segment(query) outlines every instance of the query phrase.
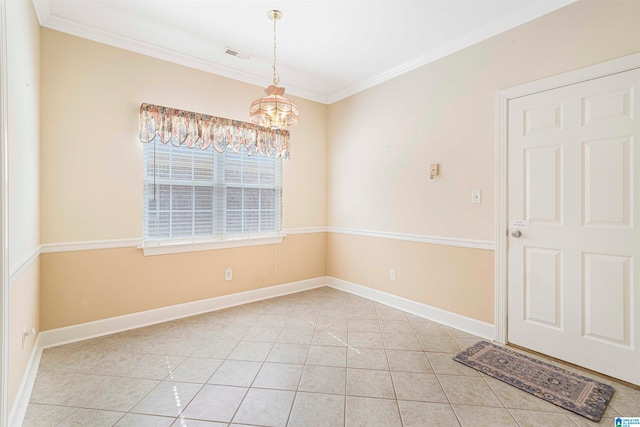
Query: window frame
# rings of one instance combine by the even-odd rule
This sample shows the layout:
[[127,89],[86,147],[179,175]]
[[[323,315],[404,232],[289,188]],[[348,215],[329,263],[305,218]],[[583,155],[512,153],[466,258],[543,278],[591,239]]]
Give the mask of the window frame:
[[[231,182],[226,179],[224,166],[227,156],[239,155],[240,162],[247,156],[246,151],[242,153],[236,153],[230,148],[221,153],[210,147],[206,150],[213,150],[213,171],[211,181],[203,181],[198,184],[193,175],[194,164],[192,159],[192,175],[190,181],[177,179],[172,180],[171,171],[172,160],[168,161],[169,173],[168,178],[158,178],[157,173],[148,174],[149,161],[145,150],[151,149],[150,144],[160,144],[157,138],[145,145],[143,152],[143,232],[142,245],[138,247],[143,250],[145,256],[231,248],[282,243],[283,238],[282,229],[282,178],[283,166],[281,158],[269,158],[274,160],[275,186],[263,186],[259,184],[249,184],[242,182]],[[147,194],[146,186],[151,185],[185,185],[195,187],[214,187],[212,214],[212,234],[208,235],[161,238],[147,237],[148,202],[146,198]],[[229,187],[246,189],[248,188],[271,189],[275,190],[273,213],[275,223],[273,232],[226,233],[227,215],[227,191]],[[224,205],[216,206],[216,191],[222,191],[222,196],[217,199]],[[186,147],[169,145],[169,150],[186,148]],[[173,206],[169,201],[169,213],[173,212]],[[216,224],[216,218],[223,220],[223,224]],[[198,146],[187,150],[202,150]],[[190,210],[184,210],[193,214],[195,206]],[[261,155],[256,152],[252,157]],[[173,222],[169,220],[170,227]],[[258,212],[262,212],[259,206]],[[191,224],[195,224],[194,218]]]

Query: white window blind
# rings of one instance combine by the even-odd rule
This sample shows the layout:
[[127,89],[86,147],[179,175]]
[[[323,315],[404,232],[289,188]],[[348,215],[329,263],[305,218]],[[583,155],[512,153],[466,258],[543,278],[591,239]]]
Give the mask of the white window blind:
[[249,157],[243,147],[238,154],[229,148],[221,154],[212,148],[203,149],[159,143],[157,139],[144,145],[144,202],[143,237],[145,241],[194,241],[198,240],[269,236],[280,235],[281,227],[282,160],[256,154]]

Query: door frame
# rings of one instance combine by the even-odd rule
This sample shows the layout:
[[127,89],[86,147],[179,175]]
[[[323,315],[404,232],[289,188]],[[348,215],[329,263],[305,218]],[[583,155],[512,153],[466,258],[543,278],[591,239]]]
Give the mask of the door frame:
[[10,409],[8,405],[8,376],[9,334],[9,288],[8,265],[8,100],[7,57],[6,0],[0,0],[0,359],[0,427],[8,426],[8,414]]
[[640,52],[630,55],[565,73],[498,91],[496,95],[495,151],[496,155],[495,162],[496,167],[495,172],[495,263],[494,267],[495,279],[495,311],[494,315],[495,329],[495,341],[505,345],[508,341],[508,275],[508,239],[507,234],[508,226],[508,104],[510,100],[521,97],[599,78],[635,69],[640,67]]
[[0,427],[8,426],[8,414],[10,409],[8,405],[8,376],[9,334],[9,288],[8,265],[8,100],[7,57],[6,0],[0,0],[0,359]]

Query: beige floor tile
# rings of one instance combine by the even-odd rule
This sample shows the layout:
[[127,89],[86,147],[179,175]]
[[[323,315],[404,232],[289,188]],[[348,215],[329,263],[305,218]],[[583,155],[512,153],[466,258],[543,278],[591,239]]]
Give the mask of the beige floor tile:
[[217,325],[211,329],[211,337],[204,344],[207,342],[218,342],[219,345],[226,341],[236,343],[240,341],[244,337],[251,327],[253,325],[248,325],[233,323],[223,323]]
[[346,387],[347,395],[354,396],[383,398],[390,399],[395,399],[395,394],[390,372],[384,371],[361,369],[353,369],[347,368],[347,383]]
[[118,411],[128,411],[147,395],[152,390],[160,384],[160,381],[134,378],[120,378],[84,405],[88,408]]
[[297,392],[287,427],[340,427],[344,425],[344,412],[345,398],[341,396],[326,394]]
[[153,351],[153,353],[164,355],[179,356],[189,356],[206,341],[206,339],[182,337],[177,338],[171,337],[163,341],[159,341]]
[[353,347],[366,348],[373,348],[384,349],[384,343],[382,338],[382,334],[377,332],[364,332],[352,331],[348,333],[348,342],[349,346]]
[[226,423],[222,423],[210,421],[197,420],[184,418],[178,418],[172,425],[171,427],[226,427],[229,425]]
[[282,330],[276,341],[278,343],[303,344],[311,344],[315,329],[313,328],[291,328],[287,327]]
[[225,359],[237,345],[241,338],[241,337],[229,337],[225,338],[221,337],[211,338],[205,341],[196,349],[190,354],[190,357],[208,358],[215,359]]
[[471,336],[472,337],[460,336],[453,336],[453,338],[458,345],[461,349],[461,350],[465,350],[470,347],[474,345],[480,341],[483,341],[480,338]]
[[273,342],[275,342],[282,331],[282,327],[264,326],[252,326],[243,338],[244,341]]
[[157,386],[145,397],[131,409],[131,412],[149,415],[170,416],[177,417],[184,409],[202,387],[200,384],[172,382],[173,381],[164,381]]
[[172,373],[167,379],[169,380],[183,382],[191,382],[203,384],[208,380],[223,362],[223,360],[188,357]]
[[22,427],[51,427],[56,426],[63,420],[77,410],[77,408],[71,407],[37,404],[29,404],[23,422]]
[[270,362],[302,364],[306,361],[310,346],[311,345],[305,344],[278,343],[275,343],[265,361]]
[[298,389],[301,391],[344,395],[346,388],[346,368],[338,367],[319,366],[307,365],[304,368]]
[[276,363],[264,363],[254,381],[251,387],[260,388],[265,388],[283,390],[296,390],[300,381],[302,373],[303,365]]
[[407,401],[398,401],[398,403],[404,427],[454,427],[460,425],[450,405],[446,404],[438,403]]
[[401,320],[403,321],[408,320],[405,312],[401,310],[390,307],[380,303],[375,302],[374,305],[377,315],[378,319],[383,320]]
[[538,427],[542,426],[549,427],[557,427],[576,426],[567,415],[560,413],[556,413],[533,411],[514,409],[509,409],[509,411],[521,427]]
[[380,320],[380,327],[382,332],[387,334],[391,333],[396,334],[413,334],[415,333],[411,325],[408,320]]
[[616,415],[636,415],[640,392],[607,379],[617,390],[601,423],[595,423],[453,361],[452,356],[481,338],[366,299],[329,288],[318,288],[313,290],[75,343],[45,350],[23,427],[46,427],[50,425],[83,425],[154,426],[200,427],[285,425],[322,426],[400,426],[412,426],[501,425],[590,426],[612,424]]
[[427,352],[426,354],[433,369],[436,374],[457,375],[476,376],[480,376],[477,370],[455,361],[451,358],[457,353],[445,353]]
[[499,407],[503,406],[501,402],[484,380],[483,378],[479,377],[445,375],[438,375],[438,378],[451,404],[464,404],[486,406]]
[[347,353],[347,366],[351,368],[359,368],[383,370],[389,370],[386,351],[381,349],[361,348],[349,348]]
[[54,347],[43,350],[39,367],[39,370],[51,370],[69,372],[78,372],[85,373],[98,362],[105,357],[106,353],[94,351],[88,348],[82,348],[78,349],[74,348],[58,347]]
[[251,385],[262,364],[261,362],[225,360],[212,376],[207,383],[221,385],[249,387]]
[[278,314],[274,313],[272,314],[264,314],[258,319],[257,324],[263,326],[267,326],[284,327],[289,317],[285,314]]
[[455,337],[462,337],[473,338],[477,340],[478,341],[482,340],[481,338],[467,332],[451,327],[443,325],[441,326],[448,332],[450,336]]
[[138,363],[123,376],[127,377],[140,378],[162,380],[172,374],[185,359],[185,357],[170,356],[162,355],[148,355],[147,357]]
[[266,426],[285,426],[287,422],[292,405],[295,393],[290,391],[258,389],[250,389],[233,419],[233,423],[248,424]]
[[321,346],[317,346],[311,345],[307,357],[306,364],[313,365],[346,367],[347,357],[346,358],[347,351],[347,347]]
[[427,336],[432,336],[451,337],[445,327],[440,324],[432,322],[412,322],[413,328],[416,334]]
[[347,316],[349,320],[363,320],[368,319],[377,320],[377,315],[376,310],[372,307],[358,307],[356,308],[349,308],[347,312]]
[[30,403],[36,403],[58,405],[81,407],[115,381],[117,377],[64,372],[42,371],[37,375],[31,396]]
[[346,346],[347,342],[347,333],[343,331],[336,331],[316,329],[316,330],[312,339],[312,345],[321,346]]
[[613,385],[616,390],[609,405],[623,417],[636,417],[640,416],[640,390],[635,390],[621,384],[615,384]]
[[90,373],[104,375],[121,376],[132,369],[135,365],[139,363],[147,357],[147,355],[138,353],[109,352],[104,354],[104,357],[97,362],[95,364],[85,371],[85,373]]
[[250,341],[240,341],[231,353],[227,357],[227,359],[250,361],[264,361],[267,357],[273,346],[273,343],[258,342]]
[[383,333],[383,337],[384,343],[386,349],[399,350],[422,351],[422,347],[418,339],[415,334],[407,334],[387,333]]
[[448,400],[438,380],[434,374],[413,373],[403,372],[393,372],[392,375],[395,390],[398,400],[416,401],[420,401],[436,403],[448,403]]
[[582,427],[595,427],[600,426],[611,427],[615,427],[615,417],[605,417],[603,416],[599,422],[595,422],[588,419],[579,415],[571,413],[565,413],[565,415],[573,421],[577,426]]
[[507,409],[501,408],[461,405],[453,405],[453,409],[457,415],[462,427],[493,427],[497,426],[506,427],[518,427],[518,425],[513,418]]
[[176,418],[156,416],[145,415],[135,414],[128,413],[117,423],[113,427],[170,427]]
[[381,332],[380,327],[378,320],[372,319],[348,319],[348,328],[349,332],[353,331],[366,332]]
[[285,327],[290,328],[307,328],[311,327],[315,328],[315,323],[320,313],[321,307],[307,302],[303,299],[300,299],[290,314],[285,324]]
[[397,404],[395,400],[381,399],[351,396],[347,396],[346,401],[346,411],[345,418],[347,427],[359,427],[363,426],[372,427],[401,427],[402,423],[400,417]]
[[126,414],[122,412],[107,411],[94,409],[88,409],[80,408],[70,416],[57,425],[59,427],[84,427],[88,426],[95,427],[111,427]]
[[425,353],[421,351],[388,350],[387,350],[386,352],[391,372],[392,371],[414,372],[429,373],[433,373],[433,370]]
[[419,339],[425,352],[432,352],[455,353],[461,351],[461,349],[454,339],[450,337],[432,336],[418,334]]
[[205,385],[187,406],[182,415],[185,418],[191,418],[203,420],[222,422],[230,422],[248,391],[248,388],[213,385]]
[[316,330],[323,330],[330,331],[334,333],[340,332],[344,332],[348,330],[348,321],[346,315],[342,316],[334,316],[328,315],[325,318],[321,312],[316,323]]

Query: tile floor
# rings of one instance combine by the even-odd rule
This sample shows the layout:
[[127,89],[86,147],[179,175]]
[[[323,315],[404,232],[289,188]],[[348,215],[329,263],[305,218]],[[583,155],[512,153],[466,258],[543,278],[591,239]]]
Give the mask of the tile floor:
[[[44,350],[23,427],[70,426],[155,426],[200,427],[231,426],[489,426],[587,426],[596,424],[450,360],[454,354],[478,341],[477,337],[360,297],[326,287]],[[614,416],[640,416],[640,392],[620,384],[613,384],[617,390],[600,425],[614,426]]]

